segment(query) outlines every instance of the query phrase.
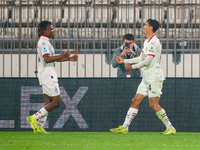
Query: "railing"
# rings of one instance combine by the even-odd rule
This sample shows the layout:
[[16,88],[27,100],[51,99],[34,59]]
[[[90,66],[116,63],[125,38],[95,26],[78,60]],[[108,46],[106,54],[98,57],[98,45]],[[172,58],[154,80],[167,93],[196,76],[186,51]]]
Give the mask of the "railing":
[[198,0],[109,0],[48,0],[0,0],[0,61],[0,77],[33,77],[37,76],[37,54],[36,50],[37,38],[37,26],[41,20],[48,20],[52,22],[56,31],[55,38],[51,40],[57,54],[61,53],[63,49],[75,49],[73,53],[79,53],[79,59],[77,63],[65,62],[67,63],[57,63],[56,69],[58,73],[59,77],[116,77],[116,69],[113,69],[110,63],[113,51],[122,44],[122,36],[127,33],[131,33],[135,35],[137,45],[142,48],[145,37],[142,32],[143,25],[148,18],[152,18],[157,19],[160,23],[160,28],[157,34],[161,41],[163,47],[162,60],[161,64],[167,77],[200,77],[199,55],[200,49],[199,45],[200,37],[200,1]]

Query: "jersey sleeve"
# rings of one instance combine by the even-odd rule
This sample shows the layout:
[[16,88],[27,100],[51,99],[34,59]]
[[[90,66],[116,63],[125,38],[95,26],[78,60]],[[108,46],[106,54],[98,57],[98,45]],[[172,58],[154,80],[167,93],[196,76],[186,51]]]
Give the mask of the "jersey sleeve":
[[42,57],[47,54],[50,54],[50,52],[48,44],[44,42],[43,41],[40,45],[40,49],[42,54]]
[[150,42],[147,48],[147,55],[154,56],[155,56],[155,45],[152,41],[151,44]]

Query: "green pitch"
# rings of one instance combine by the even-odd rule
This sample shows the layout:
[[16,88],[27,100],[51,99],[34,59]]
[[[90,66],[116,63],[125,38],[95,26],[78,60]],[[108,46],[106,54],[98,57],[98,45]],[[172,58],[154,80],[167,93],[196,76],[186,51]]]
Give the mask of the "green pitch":
[[181,132],[174,135],[161,135],[157,132],[130,132],[127,134],[116,134],[108,132],[49,132],[52,133],[48,135],[46,134],[35,134],[32,132],[0,132],[0,150],[200,150],[200,133],[191,133]]

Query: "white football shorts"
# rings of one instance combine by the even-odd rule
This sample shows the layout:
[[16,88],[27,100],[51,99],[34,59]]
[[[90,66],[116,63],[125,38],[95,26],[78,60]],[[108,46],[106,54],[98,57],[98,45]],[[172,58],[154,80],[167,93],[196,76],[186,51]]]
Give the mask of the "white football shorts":
[[46,83],[42,85],[43,93],[44,94],[45,94],[51,97],[60,95],[60,93],[59,84],[56,82],[52,82],[50,83]]
[[162,93],[162,87],[163,83],[162,79],[161,81],[155,81],[150,84],[147,84],[142,80],[137,89],[137,92],[135,93],[141,94],[145,96],[149,95],[148,96],[149,98],[152,97],[160,97]]

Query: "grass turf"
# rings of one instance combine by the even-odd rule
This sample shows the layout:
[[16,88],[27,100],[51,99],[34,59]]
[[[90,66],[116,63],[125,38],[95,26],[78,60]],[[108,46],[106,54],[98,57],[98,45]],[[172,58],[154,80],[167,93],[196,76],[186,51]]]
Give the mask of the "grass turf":
[[30,132],[0,132],[0,150],[67,150],[126,150],[200,150],[200,133],[183,132],[179,132],[174,135],[161,135],[157,132],[130,132],[127,134],[116,134],[109,132],[49,132],[52,134],[41,134]]

